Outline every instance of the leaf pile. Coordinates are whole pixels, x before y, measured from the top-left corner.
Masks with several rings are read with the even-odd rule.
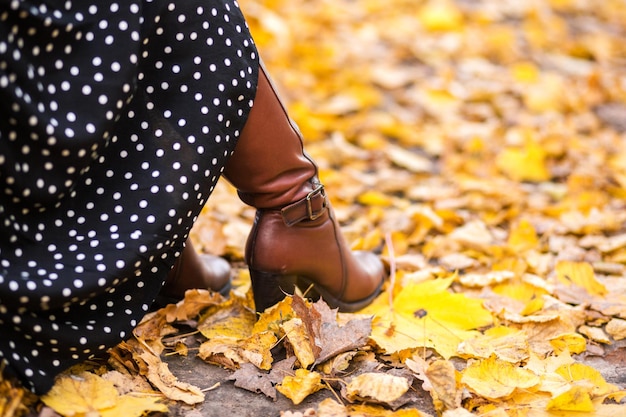
[[[112,350],[108,370],[90,372],[100,378],[117,378],[118,397],[143,395],[145,411],[162,406],[151,402],[155,395],[191,404],[203,401],[203,391],[173,377],[161,355],[195,353],[207,362],[230,368],[235,385],[274,398],[283,394],[297,404],[319,389],[333,389],[336,400],[323,400],[309,416],[426,416],[425,412],[405,407],[419,388],[430,394],[437,416],[525,417],[618,416],[626,413],[623,387],[609,383],[585,359],[624,351],[626,344],[626,48],[626,6],[623,0],[386,0],[248,0],[241,3],[261,53],[305,139],[307,150],[320,166],[320,175],[353,248],[380,252],[391,273],[384,293],[360,314],[338,314],[321,302],[312,303],[292,296],[258,317],[253,313],[248,277],[242,269],[230,300],[202,291],[189,291],[184,301],[147,316],[135,331],[135,337]],[[198,248],[240,262],[254,210],[241,204],[232,188],[221,182],[191,235]],[[90,400],[75,410],[99,411],[115,406],[92,395],[102,382],[79,373],[70,380],[61,379],[56,389],[73,390]],[[199,347],[175,329],[183,324],[199,332]],[[94,380],[78,389],[74,383]]]

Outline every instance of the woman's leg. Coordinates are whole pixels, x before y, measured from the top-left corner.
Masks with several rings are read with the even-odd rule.
[[[220,257],[207,254],[198,254],[193,245],[191,239],[187,239],[184,249],[171,270],[161,291],[157,300],[157,304],[164,304],[178,301],[183,299],[186,290],[191,289],[207,289],[218,292],[226,296],[230,290],[231,286],[230,278],[231,272],[230,264],[224,259]]]
[[[257,310],[261,311],[283,298],[285,292],[293,292],[294,284],[310,294],[320,295],[332,306],[344,311],[354,311],[365,307],[379,293],[384,276],[384,268],[379,258],[370,252],[351,252],[346,243],[323,188],[317,177],[317,166],[304,152],[300,133],[289,118],[265,71],[261,67],[254,105],[233,154],[227,163],[224,175],[238,189],[241,200],[258,209],[253,227],[247,243],[246,258],[250,271]]]

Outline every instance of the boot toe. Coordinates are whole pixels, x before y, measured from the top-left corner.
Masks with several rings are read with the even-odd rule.
[[[206,283],[206,287],[214,291],[219,292],[223,295],[227,295],[229,293],[231,286],[231,266],[226,260],[220,257],[208,254],[201,254],[200,258],[207,271],[210,278]]]

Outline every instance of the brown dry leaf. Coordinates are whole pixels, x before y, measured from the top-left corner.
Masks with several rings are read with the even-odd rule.
[[[242,363],[240,368],[228,377],[228,380],[233,380],[235,386],[249,391],[259,393],[259,391],[275,401],[277,395],[274,386],[267,373],[260,372],[257,367],[249,363]]]
[[[114,370],[107,372],[101,376],[104,379],[113,383],[119,394],[125,394],[134,392],[149,393],[155,392],[154,390],[147,380],[139,375],[130,376]]]
[[[433,401],[439,400],[443,405],[443,410],[457,408],[461,406],[462,392],[457,383],[456,370],[451,362],[442,360],[436,360],[429,364],[425,371],[425,374],[434,390]]]
[[[149,382],[168,398],[172,400],[185,402],[187,404],[196,404],[204,401],[204,395],[200,388],[188,383],[181,381],[171,373],[167,364],[163,362],[159,356],[150,350],[147,350],[145,345],[141,345],[139,341],[132,339],[119,345],[123,349],[132,355],[133,361],[137,364],[140,374],[146,377]]]
[[[461,406],[462,392],[457,382],[458,378],[454,367],[450,361],[436,360],[428,364],[425,360],[415,354],[412,359],[406,359],[406,366],[414,373],[416,377],[423,381],[422,388],[430,392],[435,409],[440,413],[449,410],[455,409]]]
[[[331,309],[322,299],[313,304],[312,309],[317,312],[319,319],[312,328],[315,333],[315,344],[321,348],[317,355],[315,363],[319,364],[339,354],[364,347],[368,342],[372,329],[372,318],[367,316],[342,316],[346,318],[346,323],[339,323],[336,309]]]

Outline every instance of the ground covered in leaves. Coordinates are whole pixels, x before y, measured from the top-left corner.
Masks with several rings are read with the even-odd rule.
[[[384,292],[371,306],[356,314],[338,314],[321,302],[311,303],[295,295],[259,317],[254,314],[245,267],[237,269],[236,290],[228,300],[204,291],[190,291],[184,301],[150,315],[135,331],[136,337],[114,348],[107,363],[89,363],[63,379],[41,401],[63,415],[139,415],[144,411],[164,412],[172,400],[191,405],[204,400],[202,389],[175,378],[162,360],[164,354],[196,355],[210,364],[230,368],[235,385],[272,398],[285,395],[296,404],[317,390],[333,390],[335,399],[323,400],[308,415],[331,416],[427,416],[426,411],[403,407],[417,387],[430,394],[436,415],[497,417],[618,416],[626,413],[624,382],[612,384],[581,358],[625,351],[626,342],[626,67],[626,5],[623,0],[384,0],[241,0],[241,4],[266,63],[305,136],[307,149],[319,164],[321,177],[352,247],[380,252],[391,273]],[[253,211],[239,202],[233,190],[222,183],[202,215],[193,237],[200,249],[227,257],[238,268]],[[9,417],[33,402],[4,380],[0,384],[0,415]]]

